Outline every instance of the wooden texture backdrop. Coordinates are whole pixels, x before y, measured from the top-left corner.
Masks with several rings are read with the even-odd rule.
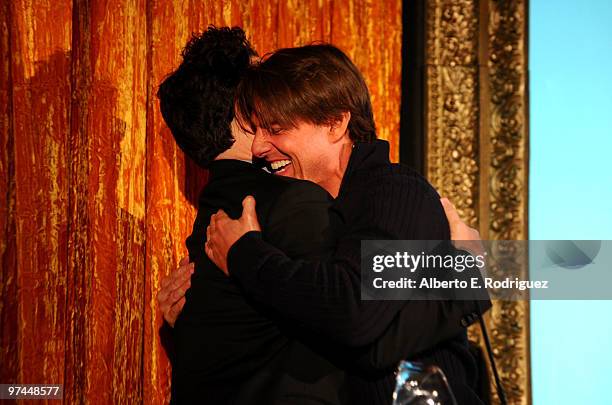
[[[243,26],[259,53],[318,40],[330,41],[344,49],[362,70],[371,90],[380,137],[391,140],[393,159],[397,160],[399,116],[401,53],[401,1],[352,0],[251,0],[247,1],[129,0],[3,0],[0,6],[0,257],[0,383],[64,383],[64,403],[165,403],[169,398],[170,368],[158,334],[162,322],[154,300],[162,276],[171,270],[185,253],[184,242],[195,214],[194,203],[207,175],[185,160],[162,121],[155,93],[160,80],[180,62],[179,52],[191,34],[211,24]]]

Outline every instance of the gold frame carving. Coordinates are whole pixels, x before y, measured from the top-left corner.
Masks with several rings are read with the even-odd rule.
[[[450,198],[465,221],[479,229],[483,239],[500,240],[527,240],[528,144],[527,44],[527,0],[428,0],[426,8],[426,54],[427,72],[425,90],[426,156],[425,173],[442,195]],[[488,326],[496,360],[509,404],[531,405],[529,342],[529,303],[522,301],[496,301],[486,320]],[[478,329],[470,329],[470,339],[481,342]],[[493,403],[500,403],[492,385]]]

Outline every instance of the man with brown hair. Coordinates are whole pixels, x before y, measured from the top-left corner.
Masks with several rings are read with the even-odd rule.
[[[450,230],[438,194],[421,176],[405,166],[390,163],[388,144],[375,138],[372,110],[366,85],[359,71],[341,51],[331,45],[310,45],[302,47],[279,50],[259,65],[248,71],[238,90],[238,115],[244,127],[255,134],[252,150],[255,157],[265,159],[273,173],[316,182],[336,198],[330,210],[330,219],[337,241],[334,256],[326,260],[295,260],[262,239],[252,197],[245,199],[242,217],[234,221],[222,212],[213,216],[207,231],[206,252],[215,264],[239,283],[252,299],[276,311],[283,317],[339,344],[354,347],[378,346],[373,362],[380,371],[368,372],[354,368],[348,370],[352,401],[365,404],[389,404],[394,386],[394,369],[398,361],[407,357],[428,363],[435,363],[443,369],[460,404],[481,404],[476,392],[477,367],[468,347],[465,327],[490,307],[490,302],[458,301],[361,301],[360,241],[371,239],[427,240],[449,240]]]

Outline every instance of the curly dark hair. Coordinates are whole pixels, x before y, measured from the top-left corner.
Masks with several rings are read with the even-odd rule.
[[[234,141],[231,131],[231,123],[234,117],[234,101],[237,87],[243,74],[249,66],[251,57],[257,55],[249,43],[243,30],[237,27],[230,28],[209,26],[207,30],[201,34],[193,34],[182,52],[183,61],[177,69],[166,77],[159,87],[157,95],[160,100],[160,107],[163,118],[171,131],[179,147],[200,166],[206,167],[221,153],[230,148]]]

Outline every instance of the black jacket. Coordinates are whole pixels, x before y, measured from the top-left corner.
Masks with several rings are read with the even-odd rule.
[[[328,214],[331,198],[323,189],[309,182],[270,175],[248,163],[234,160],[220,160],[211,163],[209,180],[200,197],[198,212],[192,234],[187,241],[190,259],[196,263],[191,287],[186,294],[186,303],[175,325],[174,334],[175,357],[173,361],[172,384],[172,403],[230,404],[271,404],[314,403],[337,404],[342,403],[344,374],[324,358],[296,340],[294,328],[279,326],[271,320],[274,316],[274,311],[267,310],[248,300],[236,283],[221,272],[204,253],[205,234],[211,215],[221,208],[235,219],[242,214],[241,202],[246,195],[253,195],[256,199],[257,214],[266,240],[281,248],[292,258],[318,258],[328,253],[333,243]]]
[[[332,206],[332,226],[338,240],[333,257],[319,260],[295,260],[273,245],[264,241],[258,232],[251,232],[242,237],[229,251],[228,264],[230,274],[235,277],[254,300],[278,312],[292,322],[298,322],[318,334],[345,346],[371,348],[361,356],[354,356],[359,362],[350,369],[352,404],[390,404],[394,381],[393,371],[398,361],[407,358],[436,363],[445,371],[460,404],[478,404],[479,400],[473,391],[477,375],[477,367],[467,345],[466,326],[476,319],[476,314],[491,307],[487,300],[479,306],[473,301],[361,301],[360,241],[366,239],[429,240],[449,240],[449,227],[437,193],[421,176],[404,166],[390,164],[388,144],[382,140],[372,144],[357,144],[353,150],[338,196]]]

